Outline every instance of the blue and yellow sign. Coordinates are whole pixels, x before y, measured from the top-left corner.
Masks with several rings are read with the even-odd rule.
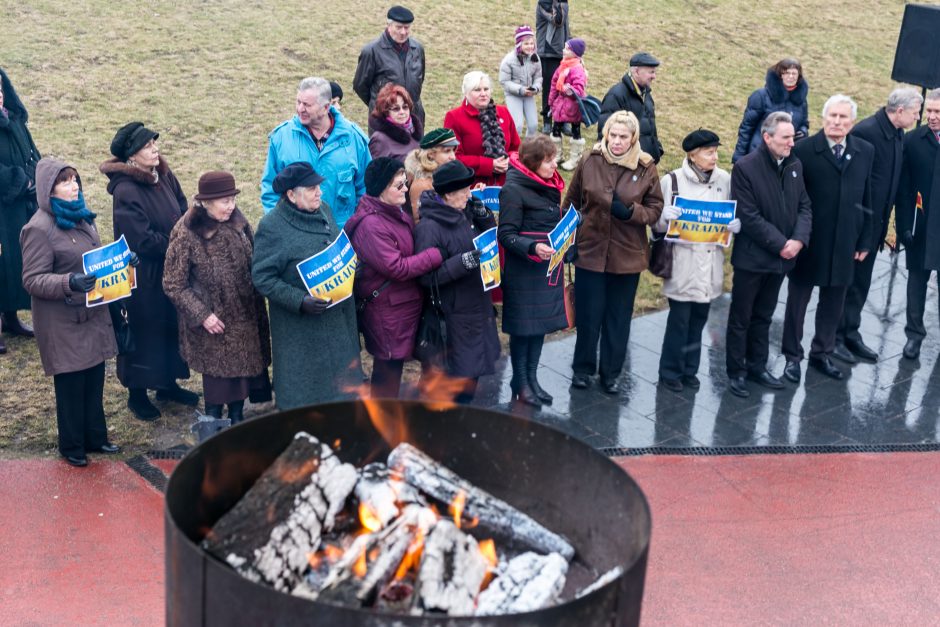
[[[93,307],[102,305],[131,296],[131,292],[136,286],[135,270],[130,265],[130,251],[123,234],[120,239],[112,243],[84,253],[82,258],[84,273],[93,274],[98,278],[93,290],[86,294],[86,307]]]
[[[481,189],[472,191],[472,196],[482,201],[485,206],[492,211],[498,220],[500,208],[499,194],[501,190],[501,186],[488,186]]]
[[[568,210],[559,222],[548,235],[549,241],[549,246],[555,251],[550,258],[547,276],[551,276],[553,272],[562,262],[564,255],[574,242],[576,236],[577,228],[580,222],[580,214],[575,210],[573,205],[570,205]]]
[[[320,252],[298,263],[296,267],[310,295],[331,301],[330,308],[352,296],[356,269],[358,265],[358,259],[346,233],[342,231],[335,241]]]
[[[497,228],[493,227],[474,238],[473,242],[476,249],[480,250],[481,254],[479,262],[479,267],[485,292],[500,286],[501,276],[497,238]]]
[[[716,244],[725,247],[730,245],[732,235],[726,226],[735,218],[736,206],[736,201],[712,201],[688,199],[678,195],[674,205],[682,210],[681,217],[670,222],[664,239],[699,244]]]

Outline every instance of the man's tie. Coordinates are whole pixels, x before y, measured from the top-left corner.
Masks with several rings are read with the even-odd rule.
[[[843,148],[844,147],[840,144],[835,144],[832,149],[835,157],[837,161],[841,159]]]

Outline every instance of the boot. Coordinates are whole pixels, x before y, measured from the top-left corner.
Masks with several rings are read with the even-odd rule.
[[[512,369],[512,378],[510,382],[510,386],[512,393],[512,400],[536,407],[541,405],[539,398],[531,387],[528,379],[527,368],[528,349],[525,338],[511,338],[510,347],[510,357]]]
[[[160,401],[172,401],[180,404],[194,407],[198,404],[199,398],[198,394],[182,388],[175,382],[170,387],[166,389],[157,390],[155,397]]]
[[[0,335],[0,355],[5,354],[6,354],[7,350],[4,342],[2,338],[2,335]],[[0,321],[0,333],[2,333],[2,321]]]
[[[584,149],[585,143],[585,138],[579,139],[570,139],[570,155],[569,159],[563,162],[560,167],[566,171],[572,171],[577,167]]]
[[[233,426],[244,420],[243,408],[244,406],[244,400],[233,402],[228,404],[228,416]]]
[[[10,335],[27,337],[32,338],[34,334],[32,327],[21,322],[18,318],[15,311],[2,312],[0,316],[5,332]]]
[[[222,404],[205,404],[205,415],[217,419],[222,419],[223,406]]]
[[[530,387],[538,399],[544,404],[552,405],[553,397],[541,387],[537,379],[537,371],[542,348],[543,338],[533,338],[530,342],[528,352],[526,367],[526,377]]]
[[[556,154],[555,159],[556,163],[560,163],[563,159],[563,137],[558,137],[551,135],[551,139],[556,149]]]
[[[144,388],[131,388],[129,391],[128,407],[138,419],[145,421],[153,421],[162,416],[160,412],[150,401],[147,395],[147,390]]]

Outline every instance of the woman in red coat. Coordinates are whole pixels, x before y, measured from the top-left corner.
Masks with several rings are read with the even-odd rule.
[[[484,72],[472,71],[464,76],[462,87],[464,98],[460,106],[447,112],[444,119],[444,127],[453,130],[460,143],[456,152],[457,159],[476,172],[475,183],[490,186],[502,186],[509,166],[508,153],[519,150],[520,140],[511,115],[505,106],[495,104],[492,98],[490,78]]]

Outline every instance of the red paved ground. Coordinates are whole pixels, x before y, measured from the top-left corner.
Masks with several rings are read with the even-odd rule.
[[[725,457],[648,457],[617,460],[644,486],[653,510],[653,537],[643,615],[644,625],[830,624],[851,625],[937,624],[940,611],[935,575],[940,565],[940,453],[862,454]],[[84,471],[53,460],[0,461],[0,625],[42,624],[160,625],[164,622],[162,496],[122,463],[97,459]],[[158,462],[168,472],[175,462]]]

